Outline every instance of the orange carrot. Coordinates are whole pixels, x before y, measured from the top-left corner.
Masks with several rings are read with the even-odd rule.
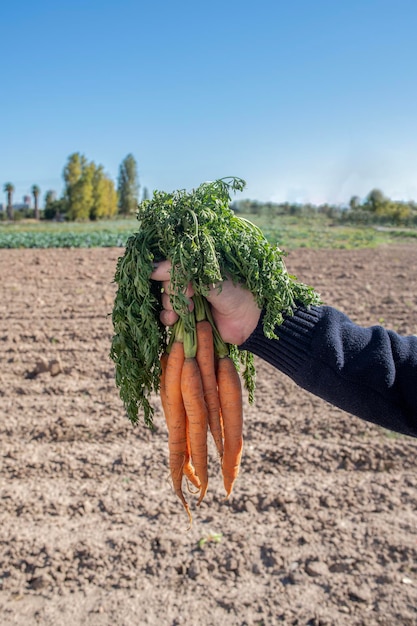
[[[192,462],[194,466],[196,474],[201,482],[201,492],[197,505],[201,503],[206,493],[208,485],[207,437],[208,423],[208,413],[207,406],[205,402],[201,376],[197,361],[194,357],[185,358],[182,369],[181,382],[181,388],[183,400],[188,421],[188,426],[191,456]]]
[[[191,527],[192,521],[191,513],[182,491],[182,481],[184,466],[186,461],[187,453],[186,416],[184,405],[181,392],[181,374],[184,361],[184,347],[182,341],[174,341],[171,346],[165,369],[161,379],[161,399],[166,408],[165,413],[168,430],[169,460],[171,477],[174,491],[181,501],[188,515]]]
[[[190,449],[187,419],[186,421],[186,450],[184,460],[183,472],[187,479],[199,490],[201,487],[201,483],[196,475],[190,459]],[[160,391],[161,401],[168,427],[167,413],[168,409],[166,397],[166,385],[165,381],[166,375],[166,369],[168,358],[168,353],[164,352],[160,358],[161,368]]]
[[[224,429],[224,450],[222,468],[224,486],[226,491],[226,500],[230,495],[235,481],[238,475],[240,466],[243,444],[243,436],[242,438],[243,424],[242,389],[239,375],[231,358],[227,356],[219,359],[217,374],[219,398]]]
[[[167,413],[166,388],[166,370],[168,358],[168,352],[163,352],[160,358],[160,365],[161,369],[160,380],[160,392],[161,402],[165,418]]]
[[[222,430],[220,416],[220,408],[215,367],[215,356],[212,325],[208,320],[204,320],[196,322],[197,346],[196,359],[198,363],[201,375],[205,400],[207,405],[208,413],[208,424],[221,460],[223,455],[223,445]]]
[[[186,438],[187,442],[186,447],[186,453],[184,465],[183,472],[187,479],[199,490],[201,489],[201,483],[198,477],[195,472],[195,469],[192,463],[191,458],[191,451],[190,447],[188,418],[186,418]]]

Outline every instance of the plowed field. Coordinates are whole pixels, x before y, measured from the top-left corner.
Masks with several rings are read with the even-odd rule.
[[[389,433],[353,417],[296,387],[294,383],[259,359],[256,401],[251,407],[245,400],[245,445],[241,472],[230,500],[225,503],[217,459],[211,448],[209,492],[199,509],[192,504],[194,524],[188,532],[186,516],[170,485],[167,467],[167,436],[158,397],[154,398],[156,430],[130,426],[122,408],[108,355],[112,333],[110,314],[116,287],[112,282],[119,249],[66,250],[1,250],[0,326],[0,624],[56,626],[179,626],[268,626],[278,624],[306,626],[408,626],[417,625],[417,440]],[[336,306],[362,325],[381,324],[405,334],[417,334],[417,245],[350,251],[292,251],[287,258],[288,270],[317,289],[326,303]]]

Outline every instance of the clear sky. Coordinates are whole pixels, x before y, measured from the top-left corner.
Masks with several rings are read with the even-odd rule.
[[[14,183],[16,202],[36,184],[40,185],[42,200],[48,188],[62,193],[62,171],[70,154],[77,151],[104,168],[116,182],[120,163],[129,152],[136,157],[141,185],[151,191],[195,187],[204,181],[234,174],[247,180],[247,189],[238,197],[274,201],[347,202],[353,194],[363,197],[376,186],[395,199],[417,199],[417,2],[413,0],[212,0],[208,1],[110,0],[17,0],[1,3],[0,67],[0,202],[5,201],[4,182]]]

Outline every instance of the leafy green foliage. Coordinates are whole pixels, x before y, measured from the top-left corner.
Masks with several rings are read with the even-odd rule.
[[[138,411],[143,408],[145,424],[151,425],[153,412],[148,396],[159,388],[159,358],[169,339],[169,330],[161,325],[158,317],[162,307],[157,284],[150,280],[154,262],[167,257],[172,263],[171,281],[174,288],[171,299],[174,310],[179,314],[187,331],[188,301],[184,294],[189,282],[197,295],[207,295],[209,288],[229,278],[235,282],[244,282],[264,311],[263,323],[265,335],[274,338],[276,325],[282,323],[284,315],[291,315],[296,304],[319,303],[319,298],[312,288],[299,282],[287,272],[283,259],[284,253],[276,246],[269,243],[259,228],[247,220],[234,214],[230,207],[230,193],[244,189],[244,180],[237,178],[228,178],[205,183],[188,193],[184,190],[168,193],[155,191],[152,199],[143,201],[138,209],[139,231],[129,238],[124,255],[118,259],[115,277],[118,286],[112,315],[114,334],[110,354],[116,365],[116,381],[129,418],[135,424],[138,420]],[[251,398],[253,394],[255,374],[252,354],[238,352],[236,346],[230,346],[231,356],[245,366],[243,375]]]
[[[269,202],[261,202],[247,199],[235,201],[232,207],[235,212],[260,216],[264,215],[271,219],[278,217],[296,217],[300,219],[310,218],[310,222],[317,221],[322,217],[326,217],[331,220],[333,225],[353,224],[362,225],[381,224],[395,226],[415,227],[417,223],[417,205],[415,201],[400,201],[392,200],[384,195],[380,189],[372,189],[363,201],[356,194],[350,198],[348,204],[340,205],[334,205],[327,203],[317,205],[309,203],[299,203],[283,202],[279,203]]]
[[[261,228],[265,237],[271,244],[276,245],[288,251],[302,247],[315,248],[347,249],[373,247],[382,244],[387,245],[394,242],[417,239],[417,231],[412,229],[384,228],[344,225],[336,226],[324,216],[316,216],[312,218],[276,215],[271,217],[266,215],[245,215]],[[137,218],[104,220],[98,220],[86,222],[60,222],[44,220],[37,222],[23,220],[12,223],[1,222],[5,217],[4,212],[0,214],[0,248],[101,247],[125,247],[129,237],[137,228]],[[52,218],[58,213],[63,214],[62,204],[64,200],[56,200],[52,194],[48,206]],[[15,217],[21,213],[15,211]]]
[[[112,232],[99,231],[83,232],[74,232],[62,230],[57,232],[51,231],[42,231],[38,232],[34,231],[0,232],[0,248],[36,248],[40,249],[53,248],[81,248],[104,247],[124,247],[126,240],[126,236],[116,231]]]
[[[132,154],[128,154],[120,165],[118,179],[118,195],[119,213],[125,215],[134,214],[137,209],[139,193],[139,186],[136,160]]]
[[[85,156],[75,152],[69,157],[63,173],[65,183],[64,198],[64,210],[69,220],[87,220],[114,216],[117,211],[117,196],[113,182],[104,172],[103,167],[92,162],[88,162]]]

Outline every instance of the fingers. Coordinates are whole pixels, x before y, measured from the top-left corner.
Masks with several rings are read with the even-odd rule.
[[[169,295],[168,293],[164,291],[161,298],[162,302],[163,309],[160,314],[160,319],[162,323],[166,326],[171,326],[175,324],[179,317],[177,313],[173,310]],[[187,290],[187,294],[190,298],[189,303],[189,309],[191,312],[194,308],[194,304]],[[191,295],[194,293],[193,291]]]
[[[260,317],[261,312],[254,297],[243,284],[234,284],[230,279],[211,287],[206,299],[210,302],[215,323],[224,341],[239,345],[247,339],[256,327]],[[172,307],[170,296],[172,292],[171,283],[171,271],[172,267],[170,261],[165,260],[156,264],[150,278],[161,283],[161,300],[163,309],[160,314],[160,321],[166,326],[171,326],[175,324],[179,317]],[[192,298],[194,291],[189,284],[184,294],[189,298],[189,309],[193,309],[194,305]]]
[[[172,266],[170,261],[165,260],[155,264],[155,268],[151,274],[150,278],[153,280],[158,281],[162,283],[162,287],[163,293],[169,294],[173,292],[172,291],[170,284]],[[189,284],[185,292],[185,295],[190,298],[194,295],[194,291]]]
[[[171,326],[175,324],[179,317],[172,309],[169,310],[163,309],[160,314],[160,319],[163,325],[167,326]]]
[[[151,279],[162,282],[169,282],[170,280],[171,268],[171,264],[169,260],[165,260],[155,264],[155,268],[151,275]]]
[[[172,303],[171,302],[169,288],[169,283],[166,288],[163,287],[161,298],[163,309],[169,312],[173,311]],[[189,311],[193,310],[194,305],[191,299],[194,294],[194,292],[191,287],[186,290],[186,295],[189,299]]]
[[[171,326],[175,324],[179,317],[177,313],[173,309],[170,298],[172,291],[170,279],[171,277],[171,265],[170,261],[166,260],[158,263],[153,271],[150,279],[161,282],[161,300],[163,308],[160,314],[160,319],[163,324],[167,326]],[[189,307],[190,311],[194,309],[194,304],[191,299],[194,294],[194,289],[188,284],[185,294],[190,300]]]

